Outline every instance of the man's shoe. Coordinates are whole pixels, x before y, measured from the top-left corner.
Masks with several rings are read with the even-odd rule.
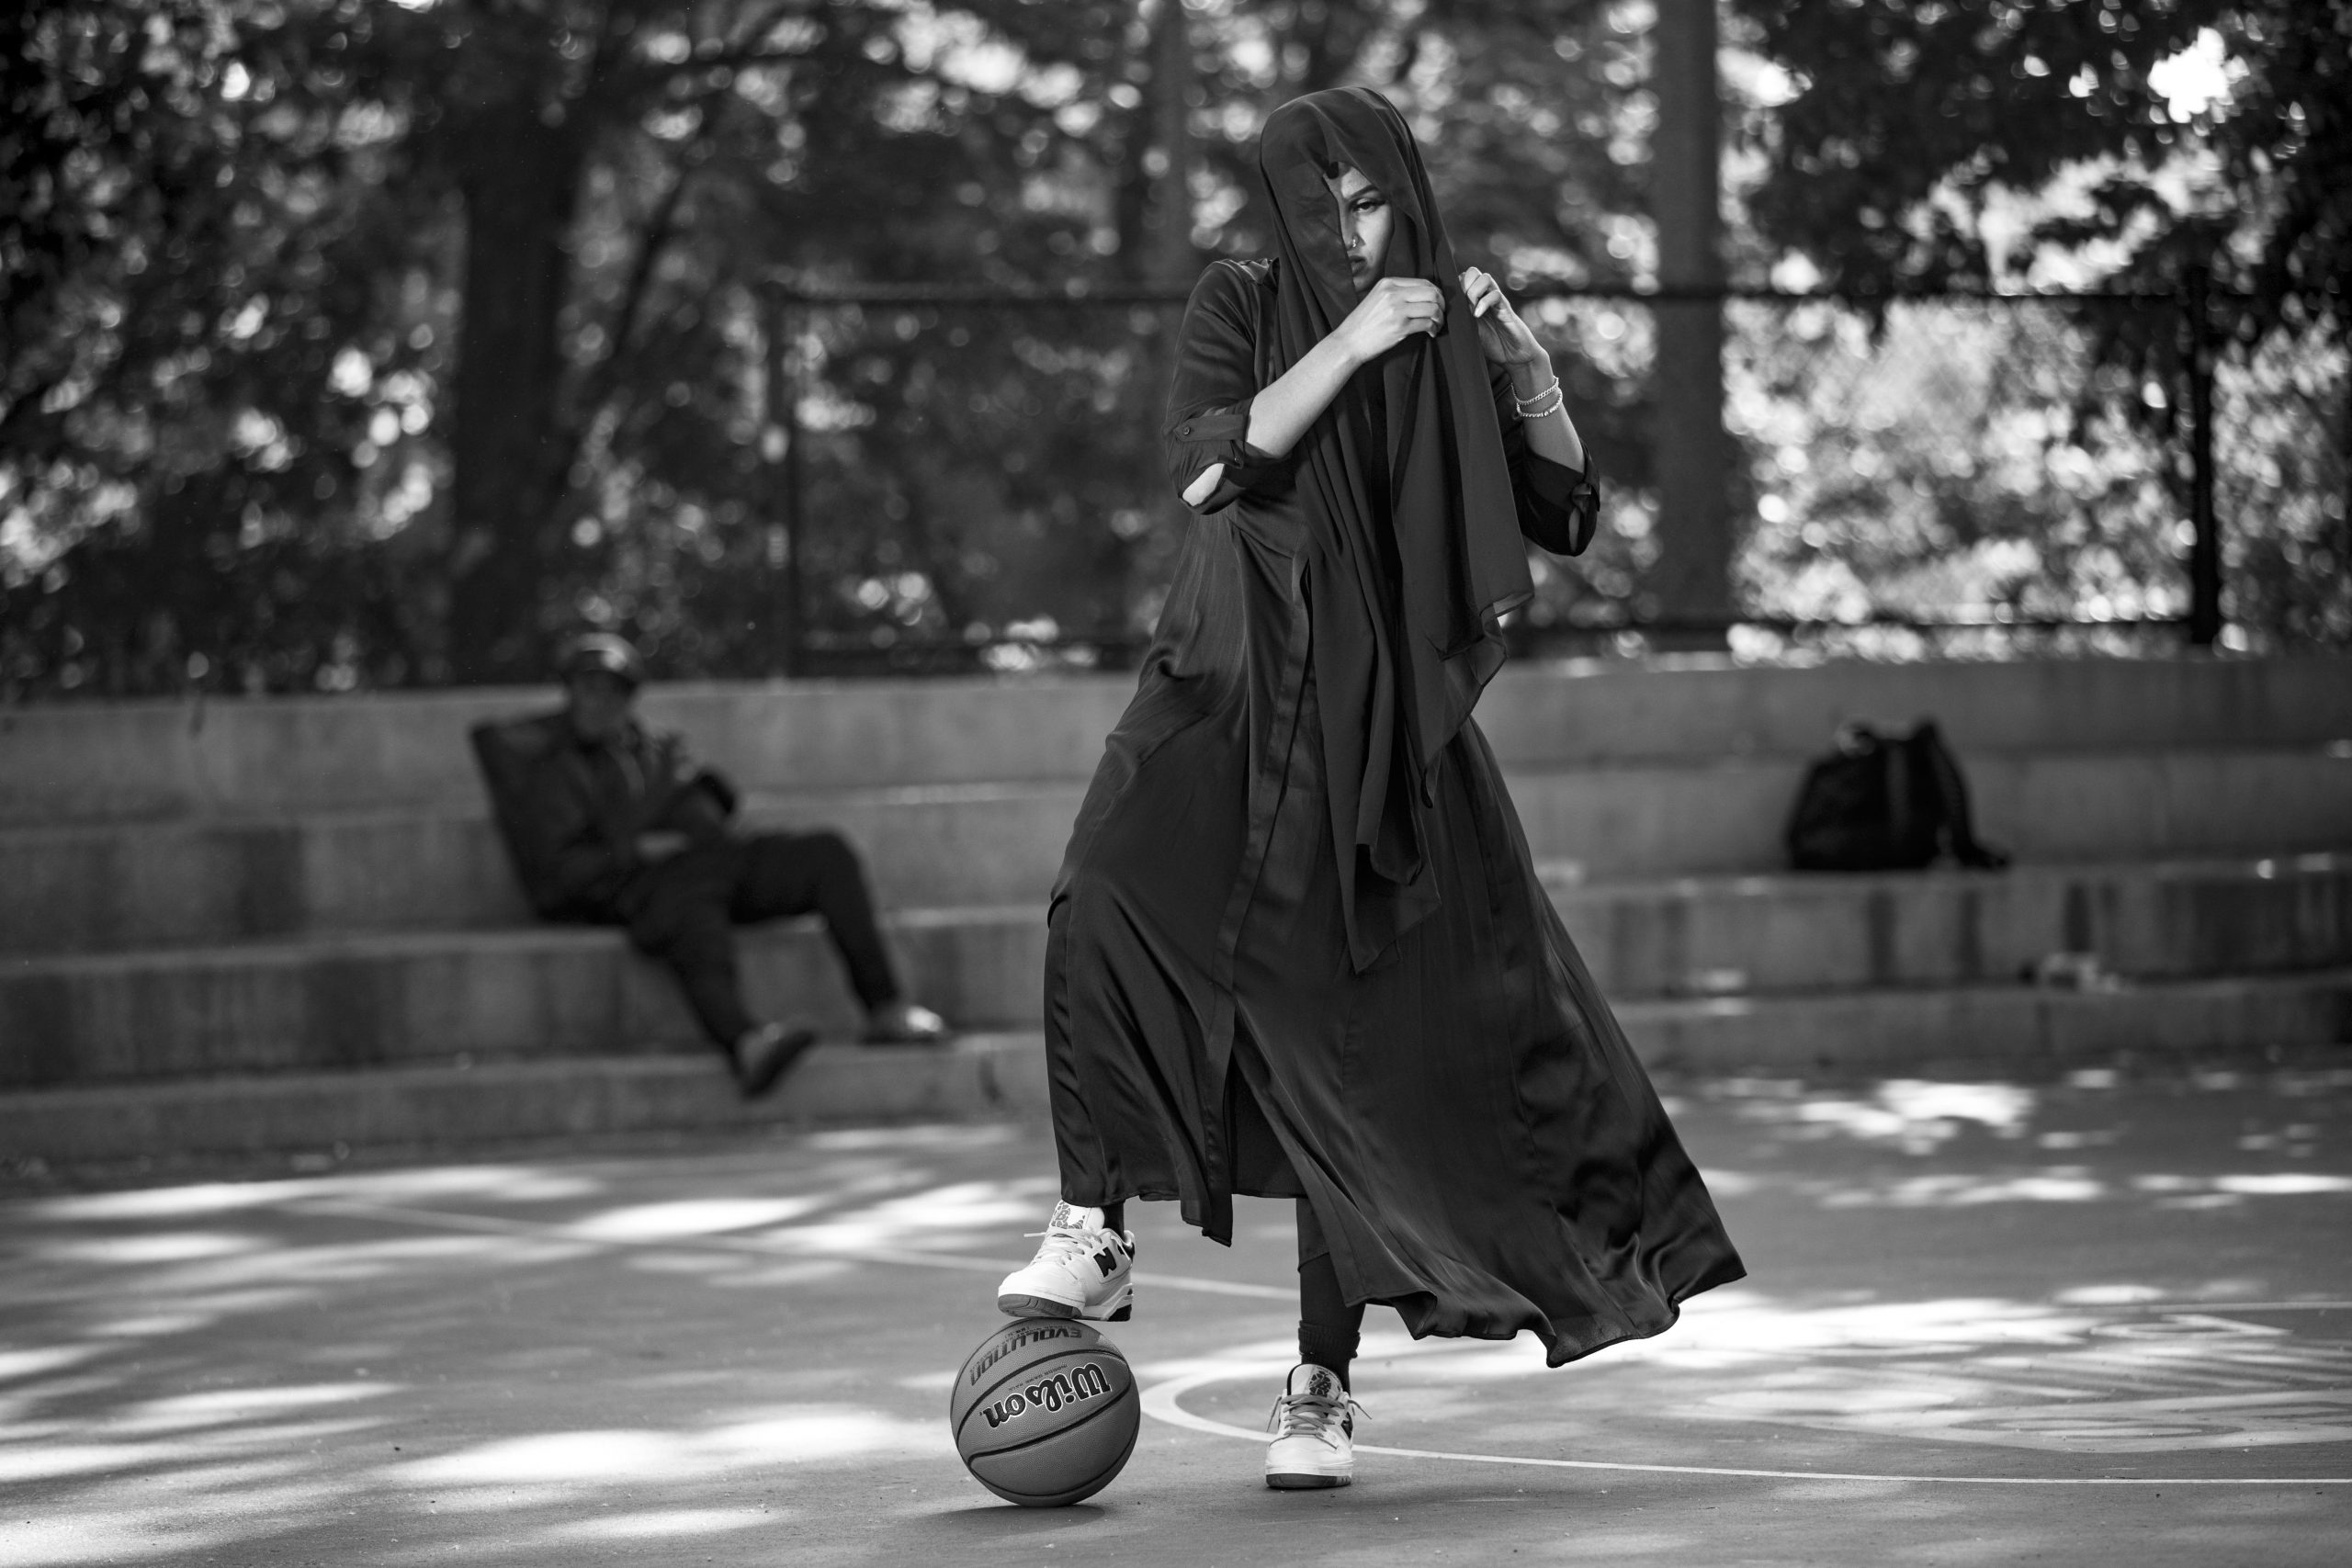
[[[910,1002],[898,1001],[885,1004],[872,1010],[861,1043],[871,1045],[937,1044],[945,1042],[950,1029],[943,1017],[933,1010]]]
[[[1007,1276],[1001,1284],[997,1302],[1000,1311],[1015,1317],[1073,1317],[1124,1323],[1130,1318],[1133,1296],[1131,1271],[1135,1237],[1103,1227],[1102,1210],[1058,1202],[1036,1256],[1029,1265]]]
[[[1353,1416],[1359,1410],[1336,1374],[1312,1363],[1301,1363],[1290,1372],[1283,1393],[1276,1399],[1267,1424],[1273,1436],[1265,1461],[1265,1484],[1273,1489],[1321,1489],[1351,1484]]]
[[[746,1032],[731,1047],[730,1059],[740,1093],[745,1100],[757,1099],[768,1092],[790,1066],[817,1041],[814,1029],[769,1021]]]

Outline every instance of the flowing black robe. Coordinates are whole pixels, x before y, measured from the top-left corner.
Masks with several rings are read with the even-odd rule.
[[[1348,1296],[1391,1303],[1416,1336],[1543,1337],[1554,1364],[1671,1325],[1680,1301],[1744,1271],[1654,1091],[1542,888],[1491,750],[1466,721],[1433,760],[1416,812],[1433,905],[1360,970],[1351,953],[1329,807],[1310,592],[1317,539],[1299,502],[1298,454],[1270,462],[1243,443],[1251,397],[1273,378],[1274,264],[1217,262],[1199,283],[1185,319],[1165,445],[1178,489],[1220,461],[1224,479],[1198,508],[1132,703],[1107,742],[1051,899],[1046,997],[1053,1113],[1066,1199],[1179,1198],[1187,1221],[1229,1242],[1232,1195],[1303,1196],[1312,1203]],[[1581,476],[1528,453],[1499,373],[1492,380],[1521,532],[1550,550],[1580,550],[1592,527],[1593,495]]]

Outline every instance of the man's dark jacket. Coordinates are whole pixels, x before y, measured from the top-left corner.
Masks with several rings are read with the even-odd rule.
[[[738,795],[722,775],[692,763],[678,735],[645,730],[634,723],[610,746],[581,739],[564,711],[476,726],[469,734],[503,840],[527,897],[543,919],[598,920],[624,919],[649,863],[637,852],[638,835],[653,831],[683,831],[698,844],[725,839]]]

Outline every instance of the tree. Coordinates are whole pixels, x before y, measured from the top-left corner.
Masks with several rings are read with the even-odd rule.
[[[2221,367],[2222,449],[2238,620],[2285,637],[2352,637],[2352,381],[2344,369],[2352,341],[2352,6],[2342,0],[1738,0],[1759,50],[1788,73],[1789,96],[1756,130],[1766,170],[1747,203],[1762,245],[1808,257],[1826,285],[1870,292],[2047,281],[2184,294],[2194,273],[2209,276],[2217,291],[2216,331],[2233,346]],[[2131,429],[2175,449],[2188,394],[2188,334],[2178,310],[2088,308],[2077,313],[2086,352],[2117,374],[2086,380],[2068,449],[2101,445],[2098,425]],[[2186,512],[2186,465],[2160,460],[2154,468],[2176,518]],[[2169,529],[2169,517],[2128,512],[2133,528]]]
[[[432,340],[402,333],[400,277],[376,262],[431,218],[389,177],[396,158],[394,128],[349,111],[347,65],[336,30],[308,12],[261,37],[245,38],[224,7],[187,0],[139,5],[78,0],[11,11],[0,30],[0,308],[8,346],[0,372],[0,682],[121,692],[224,678],[343,684],[410,676],[414,636],[400,553],[379,550],[361,519],[399,513],[357,457],[387,418],[386,447],[403,443],[402,400],[431,369]],[[386,374],[356,384],[341,370],[360,344]]]
[[[0,431],[7,680],[20,688],[309,687],[534,675],[556,635],[585,618],[639,634],[672,671],[772,668],[781,566],[780,397],[796,382],[811,422],[802,570],[817,629],[845,639],[951,632],[1044,615],[1087,630],[1136,625],[1182,521],[1158,491],[1152,352],[1170,317],[1095,310],[1032,317],[839,310],[780,319],[771,286],[965,280],[1039,288],[1182,283],[1202,250],[1262,250],[1251,144],[1268,107],[1341,78],[1385,85],[1438,140],[1440,172],[1469,257],[1522,271],[1623,272],[1606,210],[1637,198],[1638,170],[1621,155],[1628,24],[1586,1],[1102,0],[1055,6],[983,0],[935,11],[798,0],[173,0],[163,6],[43,0],[12,17],[6,83],[14,203]]]
[[[1740,0],[1763,51],[1792,73],[1793,92],[1763,130],[1770,173],[1748,200],[1754,223],[1769,240],[1800,249],[1822,265],[1827,281],[1854,288],[1991,280],[2003,263],[2022,273],[2045,247],[2103,241],[2123,247],[2117,280],[2172,283],[2184,257],[2207,262],[2254,290],[2274,314],[2299,294],[2342,323],[2352,322],[2352,7],[2335,0],[2180,0],[2012,4],[2007,1]],[[2094,171],[2086,211],[2048,217],[2024,245],[1997,259],[1986,243],[1986,210],[2005,193],[2041,193],[2064,175]],[[2168,163],[2186,152],[2211,156],[2204,194],[2228,199],[2183,209],[2160,187]],[[2167,91],[2167,73],[2200,69],[2214,79],[2208,89]]]

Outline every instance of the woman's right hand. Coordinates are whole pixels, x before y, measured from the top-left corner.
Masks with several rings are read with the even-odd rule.
[[[1423,278],[1397,277],[1377,279],[1351,312],[1295,364],[1257,393],[1250,408],[1245,441],[1261,454],[1275,457],[1284,457],[1340,393],[1355,372],[1416,333],[1434,335],[1442,323],[1445,306],[1441,288]],[[1197,505],[1213,494],[1223,470],[1214,467],[1184,492],[1189,503]]]
[[[1415,333],[1434,336],[1444,320],[1443,294],[1437,285],[1422,278],[1384,277],[1376,281],[1333,334],[1341,340],[1351,360],[1359,365],[1370,362]]]

